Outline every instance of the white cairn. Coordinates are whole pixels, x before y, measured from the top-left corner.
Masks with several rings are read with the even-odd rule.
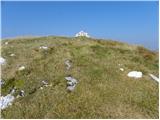
[[[76,37],[80,37],[81,36],[90,38],[88,37],[90,37],[87,32],[81,31],[79,32],[74,36]]]

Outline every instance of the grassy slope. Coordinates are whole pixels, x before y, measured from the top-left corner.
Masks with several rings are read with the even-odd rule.
[[[158,76],[158,54],[150,51],[142,47],[132,46],[126,44],[108,40],[108,41],[90,39],[86,38],[76,38],[54,37],[41,37],[39,38],[21,39],[9,40],[9,45],[4,45],[4,41],[2,41],[2,56],[7,60],[7,64],[2,67],[2,78],[6,83],[6,85],[2,87],[2,95],[6,95],[11,87],[14,86],[25,91],[26,96],[15,100],[13,105],[2,111],[2,117],[5,118],[158,118],[158,86],[157,82],[152,80],[148,75],[148,73],[152,73]],[[63,78],[69,74],[75,77],[79,81],[74,92],[70,93],[66,92],[66,80]],[[140,79],[136,80],[132,78],[127,77],[127,73],[133,70],[143,71],[144,76]],[[34,90],[41,85],[41,80],[46,80],[54,85],[52,87],[48,87],[42,90]],[[64,61],[69,58],[72,62],[72,69],[66,72]],[[40,45],[48,46],[49,50],[46,51],[38,49]],[[19,71],[17,70],[20,65],[26,66],[25,71]],[[121,63],[124,70],[123,72],[119,70],[120,66],[117,65]],[[17,56],[13,57],[8,56],[13,53]]]

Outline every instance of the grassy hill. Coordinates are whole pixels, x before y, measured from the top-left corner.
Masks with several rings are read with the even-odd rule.
[[[1,56],[6,59],[6,64],[2,66],[2,80],[6,82],[2,87],[1,91],[4,96],[8,94],[9,90],[13,87],[17,88],[15,95],[16,96],[19,90],[24,90],[26,96],[15,99],[12,105],[2,111],[2,118],[159,118],[158,101],[159,103],[158,83],[150,78],[149,73],[159,76],[158,53],[146,49],[140,46],[134,46],[114,41],[86,38],[72,38],[48,36],[50,37],[23,38],[8,40],[3,40],[1,48]],[[66,89],[66,82],[65,77],[70,75],[79,80],[73,92],[68,92]],[[128,78],[127,73],[134,70],[140,71],[143,73],[143,77],[138,79]],[[43,89],[39,89],[44,79],[46,81],[53,86],[44,87]],[[65,60],[71,60],[71,70],[66,70]],[[47,46],[48,50],[39,49],[40,46]],[[17,69],[21,66],[25,66],[24,70],[20,71]],[[124,71],[120,71],[120,67],[124,69]],[[8,45],[3,44],[8,41]],[[10,56],[10,54],[15,54],[15,56]]]

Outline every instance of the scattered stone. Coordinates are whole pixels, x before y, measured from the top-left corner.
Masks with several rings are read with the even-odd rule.
[[[67,90],[72,92],[75,88],[76,85],[72,85],[74,86],[67,86]]]
[[[139,78],[143,77],[142,76],[142,72],[138,71],[132,71],[128,73],[128,77]]]
[[[159,78],[152,74],[149,74],[152,79],[158,82],[159,82]]]
[[[0,86],[4,85],[6,83],[4,81],[0,79]]]
[[[71,61],[70,60],[66,60],[65,63],[67,67],[66,68],[68,71],[71,67]]]
[[[4,65],[6,62],[6,60],[2,57],[0,57],[0,65]]]
[[[25,96],[25,94],[23,90],[21,90],[17,96],[16,98],[23,97]]]
[[[73,86],[75,84],[73,82],[69,81],[67,82],[67,86]]]
[[[6,108],[10,105],[12,105],[13,100],[15,99],[14,96],[13,96],[10,94],[6,95],[5,97],[1,96],[0,101],[0,109],[2,109],[2,110]]]
[[[48,85],[48,82],[44,81],[42,81],[43,86],[44,85]]]
[[[77,83],[78,83],[76,79],[70,76],[64,78],[68,81],[67,84],[67,90],[69,91],[73,91],[75,88]]]
[[[5,45],[8,45],[8,42],[5,42]]]
[[[69,77],[65,77],[66,80],[75,84],[77,84],[78,83],[76,79],[70,76]]]
[[[51,87],[52,85],[53,84],[48,84],[48,82],[46,81],[42,81],[42,86],[38,89],[42,89],[41,90],[45,87]]]
[[[22,65],[21,68],[20,66],[18,70],[21,71],[25,69],[24,65],[23,67]]]
[[[44,87],[51,87],[52,85],[53,84],[48,84],[48,82],[44,81],[42,81],[43,85],[43,86],[40,87],[46,86]]]
[[[76,37],[80,37],[81,36],[90,38],[89,37],[91,36],[87,35],[89,34],[83,31],[81,31],[79,32],[74,36]]]
[[[124,71],[124,69],[122,68],[119,69],[122,71]]]
[[[121,66],[121,64],[117,64],[120,66]]]
[[[15,93],[16,89],[16,87],[13,87],[10,91],[9,95],[10,94],[13,95]]]
[[[25,95],[24,91],[22,89],[19,94],[21,97],[24,97]]]
[[[15,54],[10,54],[11,57],[15,56]]]
[[[38,48],[46,50],[49,48],[45,46],[41,46]]]
[[[41,91],[43,88],[44,87],[40,87]]]

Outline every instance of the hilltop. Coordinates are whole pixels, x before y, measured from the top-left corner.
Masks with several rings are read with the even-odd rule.
[[[159,103],[158,83],[151,78],[148,74],[153,74],[158,77],[159,75],[159,62],[158,53],[149,50],[141,46],[135,46],[124,43],[111,40],[106,40],[81,37],[74,38],[68,37],[49,36],[47,37],[25,38],[20,38],[9,40],[3,40],[1,47],[1,55],[6,61],[1,67],[2,73],[1,78],[4,83],[1,89],[1,95],[6,96],[14,87],[15,89],[14,96],[16,97],[21,92],[21,97],[15,98],[12,104],[2,111],[1,118],[155,118],[159,119],[158,101]],[[73,84],[66,81],[65,77],[72,77],[76,80],[74,90],[70,92],[67,89],[67,84]],[[131,71],[141,71],[143,75],[141,78],[131,78],[126,75]]]

